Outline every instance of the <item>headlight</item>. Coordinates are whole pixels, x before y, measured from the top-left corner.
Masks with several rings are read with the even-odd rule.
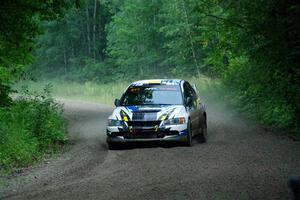
[[[109,119],[108,120],[108,126],[122,126],[122,121],[121,120]]]
[[[183,117],[178,117],[180,118],[175,118],[169,119],[164,122],[165,125],[173,125],[184,124],[185,122],[185,118]]]

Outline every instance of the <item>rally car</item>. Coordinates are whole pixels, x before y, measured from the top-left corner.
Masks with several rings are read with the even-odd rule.
[[[115,149],[119,143],[146,141],[168,141],[180,142],[188,146],[193,145],[192,140],[194,136],[198,135],[202,142],[206,142],[207,138],[207,118],[205,106],[201,101],[195,87],[192,87],[186,80],[168,79],[157,79],[155,80],[144,80],[135,82],[130,84],[123,94],[120,100],[116,98],[115,103],[116,107],[108,119],[107,132],[107,142],[109,149]]]

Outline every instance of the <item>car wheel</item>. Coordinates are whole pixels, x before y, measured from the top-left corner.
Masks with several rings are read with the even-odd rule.
[[[207,123],[206,116],[204,116],[204,121],[202,123],[200,138],[201,142],[205,143],[206,141],[207,143],[207,134],[208,136],[207,131]]]
[[[119,148],[119,145],[115,143],[107,143],[109,151],[110,150],[115,150]]]
[[[192,130],[190,121],[188,121],[187,130],[187,141],[185,143],[186,146],[192,146],[193,142],[192,144]]]

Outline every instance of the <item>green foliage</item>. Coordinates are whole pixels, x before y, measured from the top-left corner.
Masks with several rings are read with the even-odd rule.
[[[80,8],[71,7],[62,19],[40,23],[45,29],[45,33],[36,39],[37,47],[35,54],[37,62],[31,66],[30,72],[39,76],[46,74],[51,77],[59,77],[69,81],[108,83],[123,80],[128,81],[133,79],[201,76],[201,74],[220,79],[223,85],[229,91],[225,95],[226,101],[261,122],[285,128],[299,130],[300,116],[300,65],[299,61],[300,53],[300,17],[300,6],[296,0],[244,0],[238,1],[230,0],[226,1],[196,0],[128,0],[124,1],[118,0],[109,1],[105,0],[89,0],[82,3]],[[1,34],[0,41],[0,62],[9,64],[16,61],[13,67],[0,68],[0,85],[7,85],[12,76],[19,76],[25,62],[32,60],[29,53],[33,45],[32,37],[28,37],[30,42],[24,44],[22,37],[12,37],[16,43],[21,44],[19,48],[9,48],[5,34]],[[28,24],[26,17],[20,21],[16,21],[15,29],[8,28],[8,34],[35,33],[29,28],[41,22],[38,17],[28,18],[31,23],[22,30],[20,24]],[[1,12],[0,20],[12,17],[28,16],[25,8],[22,12],[15,14]],[[5,51],[10,51],[6,56],[2,56]],[[32,2],[27,7],[23,4],[27,8],[31,8]],[[7,90],[1,93],[7,95]],[[60,3],[57,8],[62,8]],[[16,33],[11,32],[18,29]]]
[[[110,56],[114,59],[115,63],[131,73],[127,73],[128,76],[134,77],[138,76],[143,77],[149,73],[153,72],[157,74],[159,68],[159,71],[163,70],[160,65],[162,61],[162,55],[160,55],[162,46],[159,44],[162,42],[160,33],[156,30],[159,28],[160,22],[156,15],[160,8],[162,1],[151,1],[143,0],[139,1],[129,0],[120,5],[116,5],[119,11],[114,14],[111,22],[108,27],[108,51]]]
[[[213,72],[223,79],[223,83],[232,90],[232,94],[227,98],[232,102],[243,110],[249,113],[254,117],[265,123],[286,128],[299,128],[299,82],[300,78],[299,73],[299,62],[295,56],[300,56],[299,50],[298,52],[300,35],[299,28],[299,5],[294,1],[273,0],[265,1],[254,1],[245,0],[241,1],[229,1],[225,3],[218,3],[217,6],[221,9],[216,13],[210,13],[210,17],[203,21],[209,32],[203,35],[212,43],[208,45],[208,56],[206,60]],[[210,25],[215,22],[215,26]]]
[[[93,82],[87,82],[81,83],[77,81],[76,82],[56,80],[58,79],[52,81],[53,91],[52,93],[54,97],[66,99],[84,100],[93,101],[98,103],[102,103],[106,104],[113,105],[115,98],[121,97],[122,94],[130,82],[122,81],[118,81],[101,84]],[[22,88],[22,85],[27,85],[30,90],[34,91],[39,92],[43,91],[43,86],[50,82],[48,79],[43,81],[39,81],[35,82],[31,81],[24,81],[19,83],[14,86],[17,89]]]
[[[65,132],[65,123],[61,115],[62,109],[60,105],[54,102],[52,98],[49,95],[49,88],[46,88],[42,94],[33,96],[30,93],[26,92],[22,95],[8,107],[0,108],[0,166],[4,169],[8,169],[14,167],[19,167],[26,166],[34,162],[44,154],[53,152],[58,146],[66,141]]]
[[[197,32],[200,28],[196,25],[197,19],[196,17],[197,13],[192,11],[196,2],[186,2],[182,0],[162,1],[157,0],[149,2],[145,0],[137,1],[133,1],[129,0],[117,5],[118,11],[113,15],[112,20],[108,26],[108,50],[109,54],[114,60],[117,66],[121,66],[128,71],[128,76],[146,78],[150,78],[156,75],[170,76],[179,74],[184,75],[190,75],[196,72],[200,74],[201,62],[204,56],[204,52],[202,50],[199,36]]]
[[[91,58],[87,57],[78,57],[80,58],[75,58],[69,61],[72,63],[73,69],[72,69],[70,74],[67,74],[65,79],[68,81],[87,82],[97,82],[106,83],[112,80],[112,77],[116,77],[116,76],[113,71],[113,65],[107,62],[95,62],[95,60]]]
[[[16,1],[2,1],[0,5],[0,106],[6,104],[8,97],[8,92],[7,88],[11,83],[13,81],[19,79],[22,74],[26,64],[33,62],[32,51],[35,44],[34,42],[34,38],[40,31],[39,26],[40,20],[51,20],[56,18],[63,13],[64,9],[67,5],[66,1],[56,0],[43,1],[41,0],[20,0]]]
[[[0,84],[0,107],[9,106],[11,104],[12,100],[10,96],[9,95],[10,91],[11,93],[11,89],[9,85]]]
[[[30,68],[30,72],[37,76],[46,74],[50,77],[54,77],[58,75],[62,75],[68,79],[78,78],[82,81],[89,77],[86,73],[90,73],[83,68],[94,70],[95,68],[93,64],[103,62],[106,57],[106,43],[107,43],[105,27],[110,20],[110,14],[109,2],[102,0],[90,0],[82,2],[81,7],[72,7],[66,12],[64,17],[55,21],[45,21],[41,23],[42,26],[45,31],[36,40],[38,47],[34,53],[38,59]],[[79,75],[82,71],[86,75]],[[94,79],[98,73],[91,79]],[[102,64],[106,66],[106,62]],[[101,63],[98,67],[101,68]]]

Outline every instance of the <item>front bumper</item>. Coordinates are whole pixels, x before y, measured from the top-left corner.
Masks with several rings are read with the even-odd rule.
[[[136,142],[158,141],[181,142],[185,142],[187,139],[187,130],[185,126],[183,125],[178,125],[178,126],[155,130],[151,128],[150,129],[146,128],[130,130],[118,129],[118,131],[114,128],[107,127],[107,142],[110,143]]]
[[[127,138],[123,136],[118,136],[110,137],[112,136],[107,136],[107,142],[110,143],[117,143],[134,142],[145,142],[149,141],[164,142],[162,141],[169,142],[183,142],[187,141],[187,136],[185,135],[173,135],[171,136],[165,136],[161,138],[141,138]]]

